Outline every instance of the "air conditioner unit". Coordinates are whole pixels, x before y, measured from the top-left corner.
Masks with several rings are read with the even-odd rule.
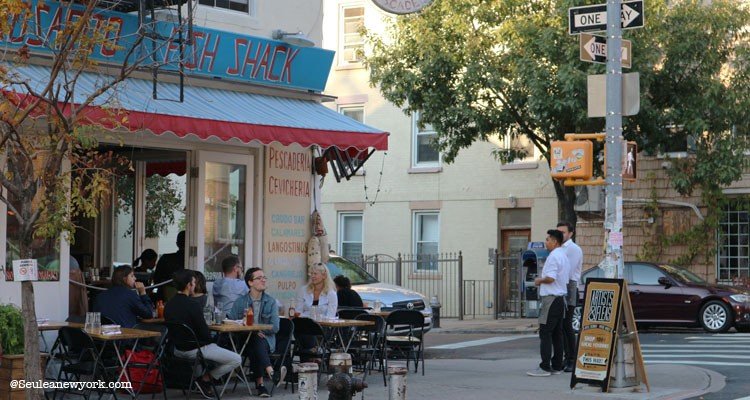
[[[588,212],[599,212],[604,211],[605,205],[605,195],[603,186],[581,186],[576,191],[576,201],[574,207],[575,211]]]

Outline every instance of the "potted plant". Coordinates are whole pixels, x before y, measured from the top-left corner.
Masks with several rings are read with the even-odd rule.
[[[13,305],[3,303],[0,307],[0,400],[22,398],[24,398],[24,392],[22,388],[15,391],[10,390],[10,381],[14,379],[23,379],[24,375],[24,362],[23,358],[24,344],[23,322],[21,310]]]

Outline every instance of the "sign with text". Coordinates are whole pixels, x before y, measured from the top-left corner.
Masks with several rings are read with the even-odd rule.
[[[551,145],[551,175],[553,179],[565,179],[569,178],[586,179],[590,179],[593,174],[593,143],[589,140],[583,140],[579,141],[553,141]]]
[[[38,274],[37,259],[22,259],[20,260],[15,260],[12,262],[13,266],[13,280],[17,282],[24,281],[37,281],[39,277]]]
[[[134,57],[147,57],[154,47],[156,51],[155,59],[161,70],[180,71],[180,60],[187,74],[252,83],[322,92],[325,87],[334,55],[333,51],[312,47],[302,48],[266,38],[244,35],[193,25],[192,36],[186,43],[182,61],[180,57],[181,49],[176,38],[179,31],[186,29],[171,21],[153,21],[146,15],[144,23],[153,27],[155,35],[165,39],[155,40],[145,37],[142,43],[138,44],[140,27],[137,15],[117,12],[102,8],[96,10],[90,22],[90,29],[105,32],[105,40],[92,48],[91,58],[99,62],[120,65],[127,59],[132,63]],[[19,18],[7,22],[13,25],[10,34],[0,38],[1,45],[16,49],[27,47],[32,53],[51,54],[56,51],[51,44],[56,42],[65,30],[68,22],[81,17],[84,7],[75,3],[47,2],[32,0],[28,3],[30,15],[29,21]]]
[[[620,320],[620,313],[623,289],[623,279],[589,278],[586,283],[585,300],[581,315],[581,325],[574,370],[571,379],[571,388],[575,387],[576,383],[581,382],[600,384],[604,392],[608,390],[610,368],[614,354]]]
[[[306,282],[307,242],[311,236],[311,197],[313,189],[312,160],[312,151],[296,144],[288,146],[272,143],[266,147],[264,163],[265,176],[263,252],[263,266],[269,279],[268,290],[271,295],[283,302],[286,309],[289,302],[294,299],[297,291]]]
[[[579,36],[580,49],[579,47],[579,56],[582,61],[606,64],[607,60],[607,41],[605,37],[582,33]],[[628,40],[621,40],[621,62],[623,68],[631,68],[632,62],[632,43]]]
[[[607,17],[607,4],[598,4],[596,5],[582,6],[569,8],[569,34],[579,34],[585,32],[593,32],[606,31]],[[622,29],[643,28],[644,22],[643,0],[637,0],[635,1],[627,1],[621,3],[621,23]]]
[[[384,11],[394,14],[408,14],[417,12],[430,4],[433,0],[373,0],[374,3]]]

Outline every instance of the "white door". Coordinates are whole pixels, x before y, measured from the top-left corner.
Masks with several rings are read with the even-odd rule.
[[[195,258],[197,270],[203,270],[208,280],[213,280],[221,276],[221,261],[229,255],[237,255],[245,266],[254,260],[253,238],[254,226],[253,214],[254,184],[254,156],[247,154],[233,154],[199,151],[197,163],[199,169],[196,185],[196,200],[194,206],[196,218],[193,225],[196,232],[194,239],[195,246],[190,251],[190,256]]]

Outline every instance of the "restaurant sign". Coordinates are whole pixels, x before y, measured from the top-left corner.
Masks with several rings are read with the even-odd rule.
[[[269,39],[194,26],[191,40],[185,40],[185,51],[182,60],[187,75],[199,76],[320,92],[324,90],[334,55],[333,51],[312,47],[304,48]],[[99,62],[120,65],[127,60],[131,64],[139,59],[145,65],[153,62],[149,54],[156,53],[155,61],[162,71],[179,71],[180,59],[180,47],[177,39],[181,29],[186,33],[185,27],[170,21],[152,21],[149,16],[145,16],[144,29],[153,29],[162,39],[153,40],[147,37],[138,45],[139,20],[137,15],[98,9],[90,20],[91,29],[104,34],[106,41],[94,48],[91,54],[92,59]],[[13,28],[10,34],[0,37],[0,46],[18,49],[23,47],[32,52],[52,55],[55,51],[54,46],[59,36],[63,34],[66,24],[76,20],[82,15],[84,8],[77,4],[31,0],[28,21],[24,21],[20,18],[12,20]]]
[[[615,341],[617,337],[617,329],[620,323],[620,316],[623,288],[623,279],[590,278],[586,284],[585,301],[581,316],[581,326],[574,370],[571,379],[571,388],[575,387],[577,382],[595,383],[602,386],[603,391],[607,391],[609,382],[610,368],[614,354]]]
[[[433,0],[372,0],[376,5],[387,12],[395,14],[408,14],[420,11],[431,3]]]

